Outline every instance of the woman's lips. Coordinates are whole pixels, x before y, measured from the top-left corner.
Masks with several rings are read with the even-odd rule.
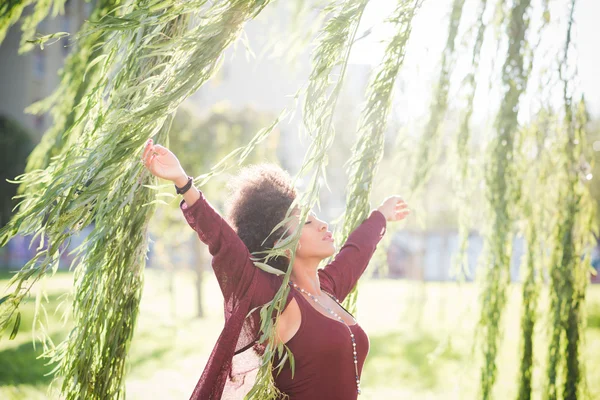
[[[326,234],[324,238],[321,240],[328,241],[334,242],[334,240],[331,233],[327,233],[329,234]]]

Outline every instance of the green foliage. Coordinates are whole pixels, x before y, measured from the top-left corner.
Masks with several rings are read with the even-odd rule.
[[[404,60],[406,46],[412,29],[412,20],[421,2],[409,0],[400,0],[394,13],[390,18],[390,22],[394,23],[397,31],[388,44],[385,51],[383,60],[374,72],[368,87],[367,100],[361,114],[356,141],[352,150],[352,155],[347,163],[349,180],[346,196],[346,210],[342,227],[336,239],[339,248],[347,239],[350,233],[360,225],[368,216],[370,209],[369,199],[372,188],[373,181],[384,151],[384,138],[387,121],[393,98],[393,91],[397,76]],[[356,286],[345,299],[343,305],[350,313],[355,314],[358,291]]]
[[[530,400],[533,390],[534,350],[534,331],[537,320],[537,313],[541,276],[547,261],[541,244],[549,241],[549,233],[552,228],[546,224],[549,219],[547,210],[553,207],[548,202],[548,197],[542,194],[551,191],[552,166],[545,148],[550,146],[547,133],[552,125],[551,111],[541,110],[536,120],[532,122],[530,127],[521,130],[517,133],[515,143],[515,169],[521,185],[519,189],[520,211],[526,244],[526,253],[522,263],[525,274],[522,290],[521,341],[520,346],[521,356],[518,380],[519,387],[518,398],[522,400]],[[543,31],[549,22],[549,2],[544,0],[542,14],[542,23],[539,29],[539,41],[529,49],[530,61],[526,71],[527,76],[531,72],[535,53],[541,40]]]
[[[480,331],[482,335],[481,342],[483,357],[483,365],[480,378],[482,399],[490,399],[495,381],[497,369],[496,362],[498,343],[501,337],[500,322],[506,302],[506,289],[510,279],[510,258],[512,251],[512,229],[515,216],[513,210],[518,201],[518,193],[513,164],[514,138],[518,128],[517,119],[519,100],[527,85],[527,77],[523,57],[523,47],[526,42],[526,34],[529,23],[528,11],[530,6],[530,0],[518,0],[512,6],[506,32],[509,38],[508,51],[502,70],[503,96],[495,124],[496,134],[488,146],[487,161],[484,172],[486,200],[488,204],[489,214],[488,218],[489,222],[484,231],[484,266],[482,279]]]
[[[552,162],[552,156],[545,149],[550,146],[553,138],[549,133],[554,131],[555,119],[549,110],[541,110],[531,124],[518,132],[515,153],[515,168],[521,179],[523,190],[519,206],[521,215],[519,224],[524,232],[526,250],[521,264],[523,269],[520,357],[520,365],[518,379],[519,390],[518,395],[519,400],[530,399],[533,391],[534,347],[535,326],[538,320],[538,305],[542,280],[548,260],[542,244],[551,240],[550,233],[552,229],[550,224],[553,207],[555,200],[553,196],[543,195],[552,193],[552,189],[554,168]]]
[[[38,115],[49,112],[52,118],[52,124],[32,153],[27,162],[26,173],[47,168],[52,158],[58,156],[63,150],[68,148],[79,139],[84,129],[84,124],[79,122],[94,105],[81,102],[84,97],[98,85],[104,71],[98,64],[90,64],[94,60],[100,60],[100,56],[104,53],[104,46],[107,35],[100,31],[95,31],[84,35],[76,42],[73,50],[67,57],[60,73],[61,82],[53,93],[45,99],[30,105],[25,111]],[[92,24],[98,23],[101,18],[117,11],[115,7],[119,4],[120,0],[99,0],[89,19],[82,28],[82,32],[87,32]]]
[[[0,43],[4,40],[9,28],[19,20],[24,9],[35,0],[8,0],[3,2],[0,6]]]
[[[36,38],[36,29],[39,24],[43,20],[49,15],[55,16],[64,11],[64,6],[67,0],[6,0],[0,7],[0,44],[3,41],[9,28],[13,25],[18,22],[25,8],[30,5],[35,4],[32,10],[22,21],[22,30],[21,43],[19,53],[30,51],[38,44],[42,45],[46,41],[53,38],[52,34]]]
[[[23,18],[22,23],[22,29],[23,33],[21,37],[21,41],[19,53],[23,53],[32,50],[36,44],[44,45],[42,43],[52,38],[51,35],[47,35],[41,38],[35,38],[36,34],[36,29],[40,22],[50,15],[52,9],[52,15],[55,16],[60,12],[64,13],[64,6],[67,0],[33,0],[32,3],[35,3],[35,6],[30,14]]]
[[[553,238],[552,256],[550,265],[551,309],[551,340],[549,346],[547,374],[546,398],[551,400],[560,398],[567,399],[581,398],[587,396],[583,359],[581,349],[584,342],[585,316],[583,306],[585,301],[586,289],[589,279],[590,263],[589,254],[582,258],[596,241],[591,235],[595,218],[595,205],[585,182],[591,178],[587,175],[591,168],[586,161],[589,157],[586,141],[587,112],[583,99],[577,104],[573,104],[567,72],[574,12],[576,1],[571,0],[563,57],[559,67],[559,75],[563,86],[564,122],[559,127],[557,163],[558,171],[557,179],[561,182],[557,202],[559,204]]]

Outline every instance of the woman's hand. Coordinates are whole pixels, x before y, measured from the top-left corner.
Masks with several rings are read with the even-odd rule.
[[[400,196],[391,196],[386,198],[383,202],[377,209],[379,211],[384,215],[387,221],[400,221],[406,218],[410,213],[410,209],[408,209],[408,206]]]
[[[187,176],[176,156],[166,148],[160,145],[154,145],[152,139],[149,139],[145,146],[142,158],[144,165],[152,174],[158,177],[175,182],[175,183],[183,181],[185,183],[187,180]]]

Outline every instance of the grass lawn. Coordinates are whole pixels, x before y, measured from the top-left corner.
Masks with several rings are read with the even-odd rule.
[[[469,284],[431,283],[385,280],[366,280],[360,287],[358,320],[370,336],[370,350],[362,376],[363,399],[476,399],[479,376],[478,352],[474,345],[474,326],[478,315],[476,286]],[[179,271],[174,277],[175,297],[169,296],[168,285],[172,275],[154,270],[146,272],[146,281],[136,333],[132,345],[126,385],[128,399],[188,399],[223,325],[222,298],[215,280],[207,273],[204,296],[207,317],[201,320],[195,318],[193,274]],[[5,337],[0,342],[0,399],[58,399],[56,392],[47,392],[51,377],[45,375],[53,368],[40,358],[41,346],[33,347],[32,329],[34,297],[22,308],[23,316],[20,332],[12,342]],[[519,352],[520,285],[512,285],[510,289],[510,301],[503,321],[505,334],[499,355],[498,376],[495,392],[495,399],[515,399]],[[587,374],[591,398],[600,398],[600,285],[589,289],[587,306],[588,324],[584,354],[587,361]],[[69,273],[60,273],[45,284],[50,303],[46,305],[48,312],[48,329],[54,341],[63,339],[70,328],[59,321],[67,301],[55,315],[54,310],[70,289],[72,277]],[[536,369],[534,373],[535,399],[541,399],[546,357],[546,313],[540,313],[535,342]],[[7,275],[0,275],[0,286],[3,290],[7,282]],[[543,303],[540,309],[547,309],[547,304]],[[547,294],[543,292],[542,299],[547,300]]]

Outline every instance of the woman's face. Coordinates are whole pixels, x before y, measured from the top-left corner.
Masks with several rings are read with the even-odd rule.
[[[314,212],[311,212],[308,217],[302,229],[301,234],[296,252],[296,258],[309,259],[318,259],[318,261],[322,260],[331,256],[335,253],[335,247],[332,234],[328,229],[328,224],[318,218]]]

